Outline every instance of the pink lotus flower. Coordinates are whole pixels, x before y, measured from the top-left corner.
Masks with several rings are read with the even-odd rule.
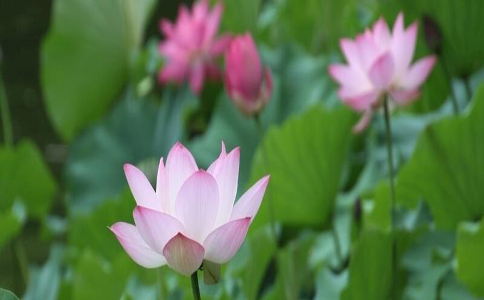
[[[196,93],[200,92],[206,77],[213,79],[220,78],[221,73],[215,60],[217,56],[221,55],[230,42],[230,36],[214,37],[217,33],[223,6],[219,3],[215,5],[212,11],[209,11],[209,7],[208,0],[201,0],[193,5],[192,13],[185,6],[181,6],[176,23],[173,24],[166,20],[161,20],[161,30],[167,39],[160,44],[159,51],[168,61],[159,74],[159,79],[161,83],[172,82],[181,83],[188,79],[191,89]]]
[[[272,93],[272,76],[269,68],[263,67],[255,44],[250,33],[233,38],[225,54],[225,84],[228,95],[235,105],[245,114],[249,116],[260,111],[269,101]]]
[[[160,160],[155,191],[142,171],[127,163],[124,168],[127,180],[137,204],[133,213],[135,226],[124,222],[115,223],[111,228],[124,249],[133,260],[143,267],[154,268],[167,264],[173,269],[186,276],[190,275],[198,269],[204,260],[219,264],[227,262],[235,255],[245,238],[249,226],[258,211],[270,177],[265,176],[251,187],[234,205],[237,189],[240,150],[236,148],[227,154],[223,145],[219,158],[213,162],[207,171],[199,169],[191,153],[181,144],[177,142],[168,155],[166,165]]]
[[[406,105],[420,96],[419,88],[431,71],[436,61],[436,56],[428,56],[421,59],[411,65],[417,38],[417,31],[418,27],[416,21],[405,30],[403,13],[399,13],[391,33],[385,20],[381,17],[375,24],[372,30],[368,29],[363,33],[357,36],[355,41],[345,38],[340,41],[341,48],[349,65],[334,64],[329,67],[329,74],[341,85],[338,94],[342,101],[354,109],[366,113],[356,127],[356,131],[363,130],[371,119],[372,111],[379,107],[384,96],[389,94],[395,105]]]

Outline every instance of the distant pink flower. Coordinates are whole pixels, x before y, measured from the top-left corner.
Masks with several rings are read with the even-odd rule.
[[[161,83],[172,82],[181,83],[188,79],[191,88],[195,93],[199,93],[202,89],[203,83],[206,77],[219,80],[221,73],[215,59],[222,54],[230,41],[230,37],[226,35],[219,38],[214,37],[217,33],[222,11],[222,4],[218,3],[214,6],[213,10],[209,12],[209,7],[208,0],[201,0],[194,4],[191,13],[185,5],[181,6],[175,25],[166,20],[162,20],[160,25],[161,29],[167,39],[160,43],[159,50],[162,55],[167,58],[167,63],[159,73],[159,79]]]
[[[250,33],[233,38],[225,54],[225,84],[228,95],[235,105],[246,115],[251,115],[258,112],[269,102],[272,92],[272,76],[269,68],[262,66],[261,60],[255,44]]]
[[[371,119],[372,111],[380,106],[382,98],[388,93],[396,105],[406,105],[420,96],[419,88],[428,76],[436,61],[436,56],[428,56],[421,59],[411,65],[417,38],[418,27],[416,21],[405,30],[403,13],[399,13],[391,33],[385,20],[381,18],[376,22],[372,29],[368,29],[356,37],[355,41],[345,38],[340,41],[340,45],[349,65],[334,64],[329,67],[329,74],[341,85],[338,94],[342,101],[357,111],[366,112],[361,122],[356,126],[356,130],[362,130]]]
[[[168,155],[166,165],[160,160],[155,191],[142,172],[134,166],[126,164],[124,168],[127,180],[137,204],[133,213],[135,226],[124,222],[115,223],[111,228],[124,249],[133,260],[143,267],[154,268],[167,264],[173,269],[186,276],[190,275],[198,269],[204,260],[219,264],[227,262],[235,255],[245,238],[249,226],[258,211],[269,180],[269,176],[264,177],[256,183],[234,204],[237,191],[240,150],[236,148],[227,154],[223,145],[219,158],[205,171],[198,168],[192,155],[182,144],[176,143]]]

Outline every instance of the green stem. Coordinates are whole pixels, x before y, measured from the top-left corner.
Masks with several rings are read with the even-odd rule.
[[[0,73],[0,107],[3,129],[3,133],[5,144],[8,148],[13,146],[13,140],[12,127],[9,108],[8,101],[3,80]]]
[[[198,270],[191,275],[191,281],[193,296],[194,300],[201,300],[200,292],[199,287],[198,278],[197,274]]]
[[[263,131],[261,122],[259,114],[255,114],[254,117],[257,126],[260,144],[261,149],[262,153],[262,160],[263,164],[266,169],[269,169],[269,164],[266,153],[263,140]],[[272,197],[268,194],[267,195],[269,206],[269,215],[271,226],[271,232],[277,249],[279,244],[278,241],[276,230],[276,221],[274,209],[274,205]]]
[[[392,143],[392,138],[390,118],[389,105],[389,98],[384,99],[384,113],[386,132],[386,138],[387,150],[388,162],[390,174],[390,184],[391,206],[391,230],[393,235],[392,256],[393,283],[393,300],[397,299],[398,279],[398,269],[397,248],[396,225],[395,193],[394,176],[395,175],[394,170],[393,158]]]

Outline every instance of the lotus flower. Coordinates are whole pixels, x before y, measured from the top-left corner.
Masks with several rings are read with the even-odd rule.
[[[421,59],[411,65],[417,38],[418,27],[416,21],[405,30],[403,13],[399,13],[391,33],[383,17],[379,19],[372,28],[357,36],[355,41],[345,38],[340,41],[340,45],[348,63],[347,65],[334,64],[329,67],[329,74],[341,85],[338,94],[342,101],[354,109],[366,113],[354,129],[359,132],[371,121],[372,111],[380,106],[383,98],[389,93],[395,105],[406,105],[419,97],[419,88],[428,76],[436,61],[436,56],[428,56]]]
[[[160,160],[155,191],[142,172],[132,165],[126,164],[124,168],[127,180],[137,205],[133,213],[135,225],[122,222],[115,223],[111,228],[124,249],[135,262],[146,268],[156,268],[166,264],[183,275],[189,276],[199,268],[204,260],[221,265],[233,257],[243,242],[250,224],[258,211],[270,177],[265,176],[251,187],[234,205],[237,189],[240,150],[236,148],[227,154],[223,143],[221,154],[206,171],[198,168],[192,155],[182,144],[176,143],[169,153],[165,164]]]
[[[204,81],[206,77],[214,79],[220,78],[221,73],[215,60],[217,56],[221,55],[230,41],[230,36],[216,37],[222,12],[222,5],[219,3],[215,5],[212,11],[209,10],[208,0],[201,0],[194,4],[191,13],[186,6],[181,6],[176,23],[174,24],[166,20],[162,20],[160,26],[166,38],[159,46],[160,53],[167,59],[167,63],[162,69],[159,74],[159,81],[162,83],[170,82],[181,83],[188,80],[193,91],[198,94],[201,90]]]
[[[263,67],[255,44],[250,33],[233,38],[225,54],[225,84],[228,95],[233,102],[245,115],[249,116],[259,112],[269,101],[272,93],[272,76],[269,68]]]

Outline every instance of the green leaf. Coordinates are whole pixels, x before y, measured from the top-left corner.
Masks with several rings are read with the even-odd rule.
[[[341,299],[340,294],[347,283],[348,279],[348,272],[343,272],[339,274],[334,274],[330,269],[326,268],[319,271],[317,276],[316,283],[316,291],[315,300],[336,300]]]
[[[138,164],[144,162],[143,166],[151,170],[156,170],[161,156],[166,155],[174,143],[183,138],[183,119],[185,111],[193,105],[194,99],[192,94],[185,89],[177,92],[167,91],[161,107],[150,101],[133,98],[129,93],[114,109],[106,119],[92,127],[81,136],[72,144],[66,168],[66,177],[69,190],[67,199],[69,212],[89,212],[107,198],[112,197],[121,192],[126,185],[123,169],[125,163]]]
[[[18,201],[13,204],[11,210],[4,212],[0,212],[0,250],[5,243],[18,234],[19,234],[25,221],[26,217],[26,213],[25,208],[22,202]]]
[[[36,300],[34,299],[52,300],[59,299],[57,297],[61,279],[61,259],[63,256],[63,248],[58,245],[54,245],[51,249],[49,258],[42,268],[35,268],[31,269],[31,277],[26,293],[23,298],[25,300]]]
[[[19,300],[19,298],[12,293],[12,292],[2,288],[0,288],[0,300]]]
[[[254,32],[256,28],[257,24],[259,11],[261,0],[222,0],[224,10],[223,15],[221,26],[222,32],[226,31],[232,33],[244,33],[248,31]],[[215,0],[210,1],[213,3],[219,2]]]
[[[0,148],[0,212],[10,209],[15,201],[18,200],[24,204],[29,215],[34,217],[41,218],[49,212],[52,203],[52,199],[56,190],[56,183],[46,164],[43,160],[42,155],[34,143],[28,140],[23,140],[14,148]]]
[[[392,240],[391,236],[376,230],[364,230],[360,236],[356,244],[350,261],[349,270],[349,280],[347,294],[349,299],[355,300],[358,299],[372,299],[379,300],[388,299],[391,290],[392,282]]]
[[[484,262],[483,254],[484,252],[484,219],[483,217],[479,223],[462,222],[459,226],[457,232],[456,254],[457,258],[457,278],[463,283],[477,296],[484,297],[484,279],[482,269]]]
[[[112,102],[121,91],[127,80],[131,61],[141,45],[144,28],[155,2],[154,0],[107,0],[103,1],[87,0],[57,0],[53,2],[52,21],[51,27],[43,43],[41,51],[41,80],[48,113],[59,134],[66,140],[70,140],[84,127],[104,114]]]
[[[364,201],[363,205],[364,217],[364,227],[367,228],[379,229],[383,231],[389,231],[391,227],[391,207],[390,186],[388,181],[381,181],[376,187],[374,192],[374,196],[372,201]]]
[[[305,110],[308,106],[321,100],[328,91],[327,79],[320,75],[325,72],[326,62],[324,58],[310,56],[297,47],[287,46],[272,52],[266,48],[261,48],[262,57],[267,61],[273,71],[274,79],[274,91],[270,102],[261,115],[262,126],[264,130],[273,124],[279,124],[290,115],[298,114]],[[248,180],[252,158],[257,147],[259,138],[258,129],[254,120],[245,118],[230,101],[226,96],[222,94],[213,114],[209,127],[204,135],[193,140],[190,147],[200,167],[207,168],[213,160],[217,158],[220,152],[221,141],[225,141],[228,149],[241,146],[241,157],[239,181],[239,186],[244,187]]]
[[[72,294],[72,299],[76,300],[89,299],[119,299],[123,293],[133,263],[124,253],[111,262],[106,261],[99,257],[91,251],[85,250],[76,266]]]
[[[427,202],[434,217],[437,226],[443,228],[455,228],[460,220],[475,220],[484,214],[484,172],[484,141],[482,137],[482,121],[484,117],[484,85],[481,85],[473,100],[473,106],[471,111],[460,116],[443,119],[427,127],[423,134],[421,135],[414,153],[409,162],[401,169],[397,183],[397,201],[410,206],[415,206],[421,196]]]
[[[239,278],[242,283],[241,289],[242,288],[246,299],[252,300],[257,299],[258,294],[264,275],[276,248],[273,240],[271,228],[268,226],[261,228],[248,237],[234,258],[229,262],[227,269],[223,274],[223,278]]]
[[[300,226],[307,225],[323,225],[328,219],[333,209],[336,196],[340,184],[351,137],[351,130],[354,120],[354,116],[349,110],[342,108],[332,111],[320,106],[315,106],[302,115],[289,119],[280,127],[274,127],[269,130],[259,148],[253,162],[252,183],[268,173],[272,176],[262,205],[252,227],[264,224],[269,220],[269,207],[273,208],[276,219],[284,224]]]
[[[72,216],[70,220],[68,240],[71,247],[75,247],[80,250],[88,248],[92,249],[100,256],[106,259],[111,259],[120,253],[124,251],[121,246],[108,227],[119,221],[124,221],[129,223],[133,223],[132,212],[135,206],[135,202],[130,191],[127,187],[121,195],[112,199],[108,199],[89,215],[84,215]]]

